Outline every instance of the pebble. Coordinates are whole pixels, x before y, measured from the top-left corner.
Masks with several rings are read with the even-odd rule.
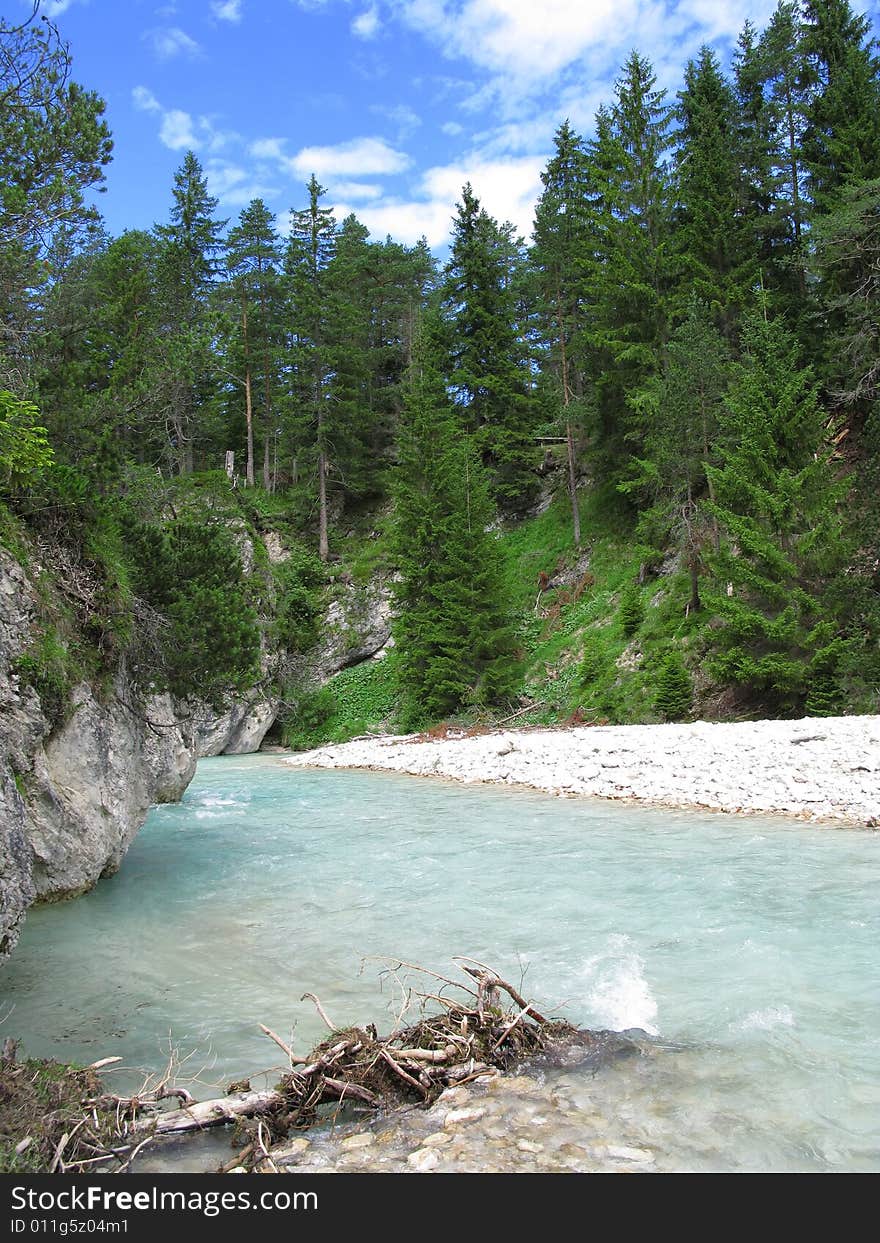
[[[374,1144],[375,1138],[371,1132],[363,1132],[347,1136],[340,1143],[340,1147],[344,1150],[353,1150],[365,1148]]]
[[[485,1116],[485,1110],[472,1107],[449,1111],[444,1121],[444,1126],[448,1128],[456,1126],[465,1123],[478,1121]]]
[[[431,1170],[438,1165],[440,1158],[438,1153],[433,1148],[422,1148],[411,1153],[407,1158],[407,1165],[413,1170],[420,1172],[426,1172]]]
[[[367,767],[422,775],[435,774],[463,781],[491,781],[526,785],[550,792],[642,800],[676,806],[708,807],[725,811],[761,812],[840,819],[861,825],[877,816],[880,794],[876,736],[880,727],[879,716],[823,717],[820,731],[815,721],[801,720],[614,726],[525,731],[419,743],[392,737],[353,742],[291,756],[285,762],[297,767]],[[809,765],[804,767],[805,749],[809,749]]]

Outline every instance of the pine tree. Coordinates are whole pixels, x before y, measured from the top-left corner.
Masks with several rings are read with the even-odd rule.
[[[293,390],[290,396],[295,451],[304,448],[314,456],[318,483],[319,528],[318,533],[319,555],[322,562],[329,559],[328,504],[328,481],[331,465],[328,413],[330,367],[328,341],[329,337],[327,275],[336,247],[336,225],[331,211],[319,202],[326,192],[313,174],[308,184],[308,206],[291,212],[291,231],[285,261],[289,303],[289,332],[291,341]]]
[[[854,15],[848,0],[804,0],[803,46],[808,60],[812,95],[807,111],[804,148],[814,209],[823,214],[835,205],[842,187],[880,177],[880,61],[867,17]]]
[[[590,179],[596,190],[591,210],[596,230],[595,255],[589,278],[592,305],[585,336],[597,389],[603,467],[615,476],[626,460],[626,442],[639,454],[646,424],[638,409],[642,389],[659,371],[669,328],[672,257],[670,251],[670,179],[666,156],[672,140],[670,130],[672,113],[648,60],[633,52],[617,85],[614,107],[597,113],[596,135],[590,150]]]
[[[832,639],[837,622],[823,596],[825,584],[848,557],[840,505],[846,490],[828,446],[827,418],[818,401],[818,387],[810,369],[799,364],[797,342],[781,321],[755,316],[748,322],[745,336],[746,354],[728,396],[722,422],[727,435],[720,466],[707,468],[717,496],[712,510],[721,530],[720,547],[711,559],[714,581],[711,601],[719,624],[709,632],[714,649],[713,672],[724,680],[745,687],[771,708],[791,711],[803,706],[813,661]]]
[[[227,241],[226,262],[240,314],[237,318],[240,330],[246,421],[246,480],[252,487],[255,480],[254,449],[254,405],[262,405],[263,439],[263,485],[267,491],[272,490],[273,478],[271,450],[276,444],[275,412],[282,319],[281,247],[272,215],[261,199],[254,199],[240,214],[239,223],[230,231]],[[254,400],[255,387],[258,395],[258,404]]]
[[[179,474],[193,471],[201,409],[217,390],[211,351],[210,297],[220,275],[222,244],[221,234],[226,222],[213,218],[219,201],[208,193],[207,179],[195,154],[189,150],[175,175],[170,224],[157,226],[156,233],[161,245],[158,263],[158,291],[163,319],[161,334],[164,346],[162,369],[156,378],[161,387],[171,435],[173,455]]]
[[[441,719],[467,706],[495,701],[510,691],[514,676],[514,642],[503,599],[497,545],[486,529],[492,514],[485,475],[438,370],[441,331],[433,315],[427,315],[418,340],[405,403],[395,487],[395,545],[400,574],[395,590],[397,616],[394,626],[398,675],[403,702],[403,722],[406,727]]]
[[[703,46],[697,62],[690,61],[685,72],[685,88],[679,95],[677,149],[675,188],[677,200],[675,248],[679,257],[682,304],[695,298],[707,306],[718,328],[730,339],[756,276],[756,266],[742,209],[742,178],[737,111],[734,93],[722,75],[715,53]]]
[[[467,183],[454,219],[450,258],[444,273],[443,298],[449,331],[452,361],[451,382],[471,433],[490,472],[494,495],[499,504],[517,507],[529,498],[534,486],[534,452],[526,370],[515,320],[513,289],[514,266],[520,258],[511,225],[499,226],[483,209]]]
[[[544,189],[536,207],[533,245],[530,258],[538,290],[542,335],[550,347],[550,364],[557,375],[565,427],[569,492],[571,501],[574,545],[579,548],[581,540],[580,516],[576,485],[577,475],[575,426],[584,389],[583,378],[577,367],[576,350],[583,327],[585,292],[585,271],[590,238],[589,233],[587,160],[583,142],[565,121],[555,134],[555,152],[541,176]]]

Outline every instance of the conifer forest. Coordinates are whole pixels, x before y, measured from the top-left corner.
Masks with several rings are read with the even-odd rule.
[[[95,204],[114,147],[101,97],[77,80],[74,54],[50,20],[0,20],[0,542],[22,560],[51,545],[58,587],[20,672],[62,716],[71,684],[125,667],[143,688],[221,701],[263,679],[284,699],[279,736],[295,747],[372,728],[420,729],[445,721],[649,721],[878,712],[880,681],[880,53],[870,25],[846,0],[781,0],[764,30],[745,24],[729,65],[707,47],[681,69],[681,90],[661,90],[647,49],[631,51],[587,134],[563,122],[552,136],[530,237],[486,213],[476,185],[462,186],[442,262],[427,247],[373,237],[354,215],[336,219],[314,174],[280,230],[277,215],[259,198],[224,220],[196,153],[187,152],[167,190],[168,214],[151,229],[108,234]],[[349,667],[324,686],[307,671],[335,592],[389,583],[395,645],[385,660]],[[264,556],[269,532],[286,555]]]

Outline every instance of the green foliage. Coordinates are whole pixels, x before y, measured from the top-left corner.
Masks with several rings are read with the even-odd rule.
[[[606,668],[604,654],[597,643],[587,643],[578,670],[578,682],[581,687],[589,689],[601,678]]]
[[[639,629],[645,617],[644,603],[639,585],[630,581],[625,588],[621,596],[618,612],[618,617],[623,633],[627,638],[631,638]]]
[[[14,662],[13,670],[19,677],[22,687],[31,686],[39,696],[42,711],[53,724],[58,724],[64,719],[68,696],[76,677],[77,670],[66,645],[55,629],[48,629],[39,635],[25,652]]]
[[[327,740],[327,724],[338,709],[338,701],[331,686],[327,685],[318,689],[300,690],[298,694],[289,692],[283,711],[282,727],[282,738],[284,745],[294,750],[308,750],[318,746]]]
[[[454,411],[436,369],[436,323],[428,322],[420,342],[407,399],[397,479],[395,547],[401,575],[394,589],[399,612],[393,629],[406,726],[447,717],[464,706],[496,702],[508,693],[514,681],[514,638],[506,613],[498,548],[488,528],[492,513],[485,476]]]
[[[0,391],[0,495],[12,498],[22,491],[33,487],[53,462],[53,451],[49,444],[46,430],[39,422],[39,411],[33,403],[15,397],[10,391]]]
[[[321,615],[322,597],[321,588],[325,577],[323,567],[318,559],[299,546],[283,561],[274,566],[272,575],[276,592],[273,610],[274,635],[279,645],[290,652],[303,652],[318,638],[318,627]]]
[[[665,721],[680,721],[688,718],[692,710],[693,702],[693,686],[691,677],[678,651],[673,650],[665,657],[660,666],[656,684],[655,705],[658,712]]]
[[[813,660],[838,625],[824,599],[824,583],[846,562],[847,552],[841,504],[847,486],[832,467],[825,422],[811,370],[799,365],[797,344],[781,322],[754,317],[746,334],[748,351],[728,398],[724,419],[728,436],[721,469],[708,468],[718,502],[710,507],[722,532],[721,544],[710,560],[715,580],[710,600],[721,624],[711,631],[715,675],[761,694],[778,709],[790,711],[803,706]]]
[[[156,611],[158,624],[152,627],[146,624],[132,658],[138,675],[145,684],[181,697],[196,696],[220,705],[229,694],[252,684],[258,674],[260,642],[256,616],[248,603],[239,550],[227,526],[182,518],[163,527],[130,521],[126,534],[133,559],[132,584],[136,594]]]

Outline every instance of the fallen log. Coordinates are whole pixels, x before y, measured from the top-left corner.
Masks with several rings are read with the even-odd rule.
[[[151,1131],[157,1135],[176,1134],[200,1130],[239,1119],[252,1117],[282,1109],[285,1104],[285,1097],[280,1091],[273,1089],[234,1093],[224,1097],[201,1102],[196,1102],[183,1108],[162,1114],[137,1119],[129,1128],[130,1134],[143,1134]]]

